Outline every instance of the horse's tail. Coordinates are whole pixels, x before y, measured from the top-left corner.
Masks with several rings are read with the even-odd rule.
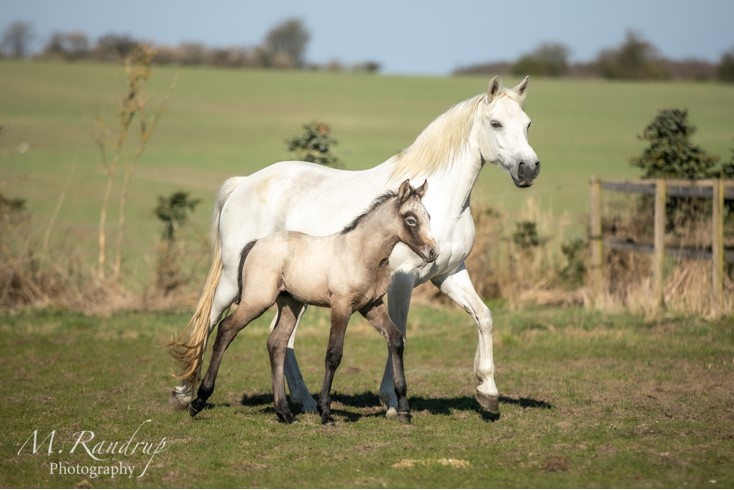
[[[194,313],[186,327],[175,340],[169,344],[169,352],[180,367],[180,371],[176,376],[194,386],[198,380],[207,340],[209,334],[213,299],[222,274],[222,256],[220,232],[219,228],[221,212],[225,203],[243,177],[234,177],[225,181],[219,191],[213,213],[210,234],[211,264],[208,272],[203,290]]]

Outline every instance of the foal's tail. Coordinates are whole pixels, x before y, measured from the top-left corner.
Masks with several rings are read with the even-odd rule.
[[[207,339],[210,332],[212,307],[214,296],[222,274],[222,256],[220,232],[219,228],[221,211],[225,203],[243,177],[235,177],[226,180],[220,189],[217,198],[212,218],[210,237],[211,263],[203,290],[194,313],[184,330],[169,345],[169,352],[179,366],[180,372],[175,376],[193,386],[198,380]]]

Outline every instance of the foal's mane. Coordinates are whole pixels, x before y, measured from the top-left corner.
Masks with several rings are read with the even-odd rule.
[[[345,234],[350,232],[354,230],[360,223],[367,216],[380,206],[390,199],[397,196],[397,192],[390,190],[379,196],[370,204],[366,211],[365,211],[354,219],[351,223],[344,227],[340,233]]]

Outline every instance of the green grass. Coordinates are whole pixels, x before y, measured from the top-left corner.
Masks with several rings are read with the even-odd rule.
[[[191,221],[192,234],[205,237],[214,194],[225,177],[250,173],[274,161],[290,158],[284,140],[301,131],[301,124],[317,119],[330,123],[339,145],[334,149],[351,170],[376,165],[410,143],[428,123],[451,105],[486,90],[485,77],[434,78],[170,67],[155,67],[149,89],[155,105],[169,90],[172,80],[177,80],[167,109],[137,169],[130,195],[126,265],[129,278],[147,278],[152,244],[160,230],[152,211],[157,196],[184,189],[203,201]],[[734,86],[709,83],[616,83],[603,81],[532,79],[526,108],[533,120],[531,142],[542,161],[542,173],[533,188],[519,191],[497,168],[486,168],[473,195],[475,203],[503,208],[509,217],[530,197],[557,214],[571,213],[571,233],[582,233],[587,205],[588,177],[635,177],[636,171],[627,164],[629,158],[639,154],[644,144],[635,138],[662,107],[688,107],[691,120],[699,129],[695,139],[707,150],[728,159],[734,134]],[[89,135],[98,111],[113,125],[119,99],[126,88],[122,68],[114,65],[0,61],[0,191],[7,196],[27,199],[39,234],[43,233],[72,168],[71,184],[55,229],[54,242],[72,241],[93,259],[97,223],[104,179],[96,146]],[[22,154],[16,150],[24,142],[31,148]],[[112,208],[110,226],[117,222]]]
[[[322,428],[316,415],[300,414],[292,427],[279,424],[273,411],[266,346],[268,319],[263,318],[243,332],[227,351],[210,408],[192,420],[186,413],[170,411],[167,400],[170,363],[160,347],[188,318],[184,313],[124,313],[105,318],[49,311],[0,316],[0,370],[6,391],[0,410],[3,427],[0,487],[620,487],[692,487],[731,488],[734,484],[734,432],[730,397],[734,389],[734,323],[731,318],[710,323],[696,318],[664,318],[648,323],[634,316],[592,313],[577,309],[532,309],[513,314],[498,304],[494,309],[497,380],[503,395],[499,421],[485,419],[473,398],[475,383],[471,368],[477,335],[469,316],[455,308],[413,307],[405,361],[414,423],[408,427],[383,417],[376,394],[385,356],[384,340],[362,321],[354,320],[348,330],[344,361],[334,380],[336,427]],[[96,464],[80,450],[69,453],[81,430],[94,432],[94,441],[125,442],[147,420],[133,442],[166,443],[141,479],[50,475],[50,464],[62,461],[71,466]],[[299,359],[308,385],[315,391],[320,384],[329,321],[325,310],[313,310],[307,315],[298,336]],[[46,454],[48,440],[36,454],[20,448],[36,429],[40,439],[56,430],[52,454]],[[102,465],[123,463],[136,466],[136,477],[150,458],[139,453],[126,456],[112,455]]]

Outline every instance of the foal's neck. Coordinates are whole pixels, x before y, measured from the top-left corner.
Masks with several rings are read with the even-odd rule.
[[[390,199],[380,205],[362,219],[353,230],[343,236],[350,242],[349,250],[357,257],[359,261],[370,267],[378,267],[381,261],[389,257],[396,244],[400,241],[395,226],[396,218],[395,203],[394,199]]]

